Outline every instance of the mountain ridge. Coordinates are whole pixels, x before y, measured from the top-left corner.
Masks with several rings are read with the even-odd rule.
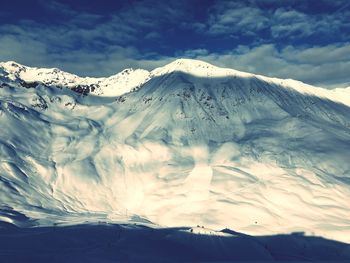
[[[274,84],[285,87],[294,89],[299,92],[316,96],[327,98],[344,104],[350,106],[350,98],[345,96],[350,92],[350,88],[338,88],[333,90],[329,90],[311,85],[292,79],[284,79],[276,78],[234,70],[234,69],[218,67],[206,62],[198,60],[180,58],[162,67],[157,68],[151,71],[129,68],[108,77],[81,77],[77,75],[63,71],[57,68],[41,68],[25,66],[13,61],[4,62],[0,62],[0,68],[9,75],[10,79],[20,79],[30,83],[33,82],[40,82],[51,85],[55,84],[59,86],[72,87],[81,85],[89,87],[88,92],[83,94],[90,93],[101,96],[120,96],[133,90],[138,88],[152,78],[173,72],[178,71],[201,77],[233,77],[250,78],[255,77]]]

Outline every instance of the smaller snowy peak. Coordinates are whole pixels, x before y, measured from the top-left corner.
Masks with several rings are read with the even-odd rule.
[[[14,80],[18,79],[27,82],[41,82],[45,84],[59,85],[72,86],[83,79],[73,74],[62,71],[57,68],[40,68],[25,66],[15,62],[11,61],[6,62],[0,63],[0,66],[6,74],[9,79]]]
[[[98,78],[90,77],[80,77],[74,74],[68,73],[56,68],[38,68],[25,66],[12,61],[0,63],[0,74],[12,81],[17,81],[28,83],[41,83],[46,85],[66,87],[80,93],[86,94],[91,93],[95,95],[106,96],[119,96],[138,88],[149,79],[150,74],[147,70],[137,69],[126,69],[115,75],[108,77],[102,77]]]
[[[0,74],[3,75],[12,80],[19,78],[21,73],[26,71],[26,67],[13,61],[10,61],[6,62],[0,62]]]
[[[24,69],[26,67],[13,61],[8,61],[6,62],[0,62],[0,67],[4,69],[5,71],[10,72],[17,72]]]
[[[110,77],[101,79],[98,83],[102,91],[103,89],[103,96],[119,96],[123,94],[127,93],[135,89],[138,89],[139,87],[150,79],[150,72],[146,70],[140,69],[134,69],[130,68],[126,69],[119,73]]]

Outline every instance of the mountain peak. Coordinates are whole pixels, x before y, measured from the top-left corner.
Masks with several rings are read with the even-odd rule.
[[[5,62],[1,62],[0,65],[5,68],[12,67],[19,67],[24,66],[14,61],[7,61]]]
[[[189,67],[198,67],[207,68],[211,67],[213,68],[217,68],[217,67],[211,64],[200,60],[185,58],[179,58],[168,64],[164,67],[184,67],[182,66]]]
[[[25,70],[26,67],[14,61],[9,61],[5,62],[0,62],[0,68],[1,68],[8,73],[11,74],[11,73],[14,74],[19,72]]]
[[[226,76],[239,73],[232,69],[221,68],[200,60],[190,59],[184,58],[180,58],[162,67],[154,69],[151,73],[155,76],[165,75],[174,72],[178,72],[176,71],[187,73],[195,76],[206,77],[215,77]]]

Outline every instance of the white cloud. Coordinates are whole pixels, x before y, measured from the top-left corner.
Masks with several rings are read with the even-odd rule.
[[[350,61],[350,43],[343,43],[341,44],[334,44],[320,47],[306,48],[301,50],[296,48],[292,46],[288,46],[283,49],[283,56],[290,61],[296,61],[294,62],[313,64],[317,65],[331,62],[333,63]]]
[[[171,3],[148,1],[131,2],[112,14],[102,17],[97,14],[76,11],[68,6],[54,1],[42,1],[48,12],[55,14],[59,13],[63,19],[49,24],[43,24],[29,20],[21,20],[13,24],[0,24],[0,61],[13,60],[23,64],[35,66],[60,67],[65,70],[81,75],[102,76],[113,74],[125,67],[133,67],[160,64],[153,60],[147,60],[148,54],[139,54],[137,50],[131,47],[136,43],[141,43],[142,39],[155,41],[161,37],[160,32],[166,21],[175,24],[179,21],[186,21],[186,10],[181,9],[182,3]],[[153,53],[152,57],[157,57]]]
[[[251,7],[240,7],[238,8],[226,9],[221,13],[215,15],[211,15],[208,22],[208,33],[215,35],[225,34],[226,32],[233,33],[239,32],[243,34],[248,34],[252,32],[260,30],[266,27],[268,22],[268,18],[264,15],[260,9]]]
[[[207,49],[199,48],[197,49],[195,49],[187,50],[183,52],[179,52],[174,56],[182,56],[190,58],[195,58],[199,56],[205,56],[209,54],[209,51]]]
[[[204,60],[217,65],[232,68],[239,70],[273,77],[284,78],[290,78],[303,81],[310,84],[322,86],[327,88],[342,87],[349,86],[350,82],[350,56],[348,51],[350,50],[350,43],[343,43],[341,44],[335,44],[322,47],[297,48],[289,46],[280,50],[273,44],[267,44],[252,48],[245,46],[241,46],[235,50],[222,53],[213,53],[205,55],[198,55],[195,58]]]
[[[0,60],[5,61],[12,60],[25,61],[29,62],[30,60],[32,65],[42,65],[42,66],[46,65],[47,50],[47,46],[41,42],[30,38],[22,38],[20,42],[17,37],[12,35],[7,35],[1,36],[0,34]]]
[[[253,1],[237,2],[229,1],[218,1],[211,10],[211,14],[205,22],[197,23],[193,25],[194,29],[201,33],[214,36],[223,36],[238,37],[244,35],[255,36],[260,38],[271,37],[275,39],[288,38],[292,40],[295,39],[316,36],[332,35],[336,34],[338,38],[342,38],[349,39],[349,36],[344,29],[350,30],[350,12],[343,8],[344,4],[338,3],[335,7],[341,7],[327,13],[309,13],[294,9],[286,3],[285,7],[278,7],[280,4],[276,1],[273,6],[267,1]],[[263,4],[269,4],[271,8],[263,8]]]

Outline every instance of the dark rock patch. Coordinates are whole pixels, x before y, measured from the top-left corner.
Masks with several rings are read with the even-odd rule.
[[[42,83],[38,82],[34,81],[36,82],[30,82],[22,81],[21,83],[21,87],[22,86],[28,89],[31,88],[35,88]]]
[[[95,91],[98,86],[99,88],[99,86],[95,84],[90,84],[92,85],[78,85],[71,88],[71,90],[72,90],[77,93],[84,95],[88,95],[90,93]]]

